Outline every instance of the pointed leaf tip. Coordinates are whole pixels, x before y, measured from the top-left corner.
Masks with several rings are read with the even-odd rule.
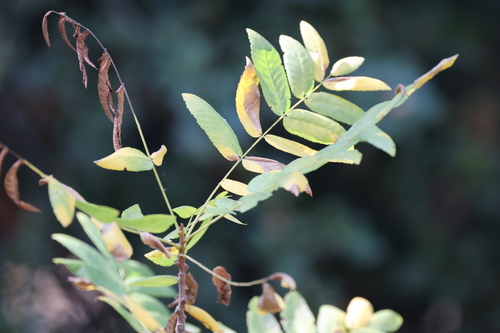
[[[157,151],[151,154],[151,158],[153,162],[156,166],[161,166],[163,162],[163,159],[166,153],[167,153],[167,149],[165,145],[162,145],[160,149]]]
[[[457,54],[453,56],[442,60],[433,68],[425,74],[415,80],[413,84],[413,89],[418,89],[440,72],[446,69],[452,67],[459,55]]]

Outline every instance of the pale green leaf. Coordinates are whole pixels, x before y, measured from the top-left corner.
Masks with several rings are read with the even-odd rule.
[[[150,170],[153,168],[153,164],[152,160],[141,151],[137,149],[129,147],[125,147],[116,151],[110,155],[94,162],[99,166],[106,169],[122,171],[135,171],[133,172]]]
[[[363,63],[365,59],[362,57],[354,56],[349,57],[343,58],[339,60],[332,66],[331,73],[332,76],[340,76],[348,74],[358,69]]]
[[[314,85],[314,63],[305,47],[299,42],[291,37],[282,35],[279,39],[280,46],[284,54],[283,56],[283,60],[291,90],[296,97],[300,99],[310,92]]]
[[[320,333],[333,333],[331,332],[345,333],[346,329],[344,325],[345,316],[345,312],[338,308],[334,306],[330,305],[322,305],[319,309],[317,320],[317,332]]]
[[[269,190],[249,194],[249,195],[242,197],[239,200],[241,204],[238,208],[238,211],[243,213],[253,208],[261,201],[263,201],[267,199],[272,196],[273,189],[269,189]]]
[[[281,172],[266,172],[268,173],[261,174],[255,177],[249,182],[248,186],[248,190],[253,193],[255,193],[263,191],[276,190],[280,181],[284,177]],[[239,199],[241,200],[246,197],[244,197]]]
[[[351,333],[387,333],[384,331],[376,328],[368,327],[360,327],[362,328],[355,329],[348,331]]]
[[[372,91],[391,90],[390,86],[389,86],[381,80],[369,77],[359,76],[353,76],[349,77],[341,77],[328,79],[323,82],[323,86],[328,89],[338,91]]]
[[[344,123],[350,125],[354,124],[364,113],[362,109],[353,103],[341,97],[325,92],[320,92],[316,93],[312,93],[305,101],[305,104],[313,111],[333,119]]]
[[[330,144],[336,142],[339,138],[339,137],[345,133],[345,129],[339,124],[333,120],[322,115],[305,110],[299,109],[293,109],[283,120],[283,127],[290,133],[299,136],[310,141],[325,144]]]
[[[394,332],[398,330],[402,326],[403,322],[403,318],[399,314],[392,310],[388,309],[384,309],[374,313],[371,318],[368,326],[370,327],[379,329],[386,332]]]
[[[89,238],[94,244],[96,247],[108,261],[114,261],[113,257],[107,249],[106,245],[102,237],[101,231],[91,222],[88,216],[80,212],[75,215],[82,226],[82,227]]]
[[[384,132],[378,127],[375,125],[367,127],[360,133],[361,140],[369,143],[378,148],[382,150],[391,156],[394,157],[396,153],[396,147],[394,142],[390,136]]]
[[[108,223],[112,222],[116,220],[119,214],[118,210],[108,206],[98,205],[86,202],[80,201],[76,201],[76,206],[79,210],[103,223]]]
[[[300,30],[303,41],[305,46],[311,57],[314,62],[315,74],[314,76],[316,81],[320,82],[324,79],[326,70],[330,63],[327,50],[324,41],[314,27],[305,21],[300,21]]]
[[[87,274],[84,267],[85,265],[83,261],[78,259],[60,258],[54,258],[53,257],[52,262],[56,264],[62,264],[66,266],[71,272],[78,276],[85,278],[87,278]]]
[[[229,214],[225,214],[224,217],[225,218],[230,221],[237,224],[243,225],[247,225],[247,224],[242,222],[232,215]]]
[[[106,303],[115,309],[129,324],[136,332],[143,333],[150,333],[152,332],[148,329],[117,301],[111,297],[103,296],[99,296],[98,299]]]
[[[194,207],[190,206],[180,206],[173,209],[173,211],[180,217],[184,219],[186,219],[190,217],[195,215],[197,213],[198,209]]]
[[[150,214],[140,218],[132,219],[117,218],[114,220],[118,225],[142,231],[146,231],[152,233],[160,233],[165,231],[174,224],[176,219],[174,215],[160,214]]]
[[[54,213],[57,219],[64,228],[71,224],[74,217],[75,211],[75,199],[73,195],[67,191],[65,187],[59,181],[52,177],[49,177],[48,184],[48,190],[50,202]]]
[[[160,301],[155,298],[145,294],[139,293],[134,293],[129,297],[135,302],[140,305],[162,326],[166,326],[167,321],[170,316],[170,312],[166,306]]]
[[[280,116],[290,108],[290,101],[291,95],[290,90],[284,69],[278,52],[266,39],[256,32],[248,28],[247,31],[251,46],[251,54],[255,69],[266,101],[274,113]]]
[[[160,287],[171,286],[177,284],[177,276],[171,275],[158,275],[156,276],[148,277],[137,280],[132,283],[128,284],[132,286],[151,287]]]
[[[285,301],[286,307],[281,313],[283,329],[288,333],[316,333],[315,318],[309,307],[303,297],[296,291],[291,291],[285,295]]]
[[[167,286],[165,287],[146,287],[131,285],[135,282],[141,279],[141,277],[135,276],[125,277],[124,282],[126,287],[129,292],[137,292],[145,294],[153,297],[160,298],[175,298],[177,295],[177,291],[172,287]]]
[[[130,276],[143,277],[149,277],[154,275],[154,272],[150,267],[143,263],[136,260],[129,259],[129,260],[124,261],[119,264],[120,268],[124,270],[125,274],[128,278]]]
[[[250,300],[249,305],[249,310],[247,311],[246,318],[248,333],[282,333],[281,327],[277,320],[275,316],[270,314],[262,315],[257,314],[257,305],[259,297],[255,296]]]
[[[126,209],[122,212],[121,217],[125,219],[135,219],[140,218],[144,216],[142,213],[140,206],[137,204],[134,205]]]
[[[231,161],[236,161],[243,154],[237,138],[235,134],[225,119],[205,101],[196,95],[184,93],[182,96],[188,109],[195,118],[200,127],[204,130],[210,140],[220,153],[227,159]]]

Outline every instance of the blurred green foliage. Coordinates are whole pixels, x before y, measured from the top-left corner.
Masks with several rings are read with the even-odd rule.
[[[192,254],[209,266],[224,265],[236,281],[249,280],[280,270],[293,276],[315,315],[320,304],[333,304],[343,309],[354,295],[368,298],[377,309],[392,308],[406,319],[400,332],[492,332],[500,330],[499,218],[500,174],[498,72],[500,2],[493,0],[466,1],[312,0],[229,1],[225,0],[162,1],[150,0],[63,1],[59,0],[5,0],[0,3],[0,139],[42,169],[78,190],[91,201],[123,209],[135,203],[140,192],[142,209],[149,213],[162,206],[152,175],[109,173],[91,163],[111,152],[111,127],[100,107],[94,84],[84,91],[76,58],[60,41],[54,40],[51,50],[46,47],[41,32],[41,18],[48,9],[64,11],[97,33],[118,64],[151,147],[169,146],[161,177],[180,203],[199,204],[231,164],[219,157],[184,106],[179,93],[192,92],[210,101],[232,125],[237,124],[234,103],[235,88],[249,52],[245,28],[255,29],[274,42],[282,31],[299,39],[298,22],[303,19],[313,24],[325,40],[333,59],[357,54],[368,59],[358,74],[380,78],[392,86],[412,81],[444,57],[457,53],[461,56],[451,71],[435,78],[402,107],[392,112],[379,126],[393,137],[399,150],[394,160],[365,144],[363,163],[358,167],[335,165],[326,167],[308,176],[316,199],[281,192],[241,220],[250,226],[216,225]],[[36,187],[36,176],[20,171],[21,197],[46,211],[40,215],[19,212],[0,190],[0,307],[0,332],[119,332],[121,323],[109,309],[79,294],[63,281],[64,272],[50,265],[51,257],[67,255],[50,237],[50,233],[63,231],[50,212],[46,189]],[[214,304],[216,296],[208,276],[193,267],[200,288],[199,305],[229,326],[243,333],[246,304],[259,290],[235,289],[231,309]],[[124,116],[123,144],[139,147],[139,139],[130,117]],[[365,108],[387,96],[378,93],[348,94],[348,98]],[[57,34],[57,20],[49,20],[49,29]],[[68,232],[83,237],[80,229],[71,227]],[[263,123],[274,116],[262,110]],[[186,182],[192,186],[183,192]]]

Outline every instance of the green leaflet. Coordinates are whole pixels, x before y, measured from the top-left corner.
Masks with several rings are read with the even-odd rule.
[[[293,109],[283,120],[283,124],[286,130],[290,133],[301,137],[310,141],[325,144],[331,144],[335,142],[345,133],[345,129],[339,124],[333,120],[322,115],[305,110],[299,109]]]
[[[360,134],[362,141],[365,141],[382,150],[392,157],[394,157],[396,153],[396,147],[394,142],[391,137],[384,132],[378,127],[375,124],[364,129]]]
[[[284,64],[291,90],[295,97],[302,98],[311,91],[314,85],[314,63],[305,47],[299,42],[291,37],[282,35],[279,39],[280,46],[284,54],[283,56]]]
[[[166,231],[169,227],[173,225],[176,219],[174,215],[160,214],[149,214],[151,215],[146,215],[140,218],[135,219],[131,219],[117,218],[114,220],[118,225],[152,233],[160,233]]]
[[[90,203],[81,201],[76,201],[76,207],[83,212],[88,215],[98,220],[103,223],[109,223],[115,221],[119,215],[119,211],[111,207],[100,205]]]
[[[247,323],[248,333],[281,333],[283,332],[275,316],[270,314],[263,315],[257,314],[257,306],[259,297],[255,296],[250,300],[249,305],[249,309],[247,312],[246,319]]]
[[[247,31],[251,46],[251,54],[253,63],[256,70],[265,99],[273,112],[279,116],[286,112],[290,107],[290,101],[291,95],[286,76],[279,54],[275,48],[264,38],[260,34],[248,28]]]
[[[139,293],[134,293],[130,295],[132,300],[140,305],[147,310],[149,314],[153,316],[160,325],[165,326],[169,317],[170,317],[170,312],[167,308],[162,302],[151,296],[145,294]]]
[[[316,333],[315,318],[303,297],[296,291],[291,291],[285,295],[285,301],[286,307],[281,313],[283,327],[286,333]]]
[[[188,109],[195,118],[200,127],[204,130],[210,140],[220,153],[227,159],[231,161],[236,161],[242,154],[242,150],[235,134],[225,119],[219,114],[205,101],[196,95],[184,93],[182,96]]]
[[[76,214],[78,220],[82,226],[82,227],[89,238],[94,244],[96,247],[108,261],[114,261],[114,257],[110,254],[102,237],[101,231],[91,222],[88,216],[80,212]]]
[[[177,276],[169,275],[158,275],[156,276],[148,277],[137,280],[129,284],[132,286],[151,287],[160,287],[171,286],[177,284]]]
[[[317,333],[345,332],[346,330],[344,323],[346,314],[344,311],[332,305],[324,305],[320,306],[318,315],[317,320]]]
[[[136,332],[144,333],[148,333],[152,332],[148,329],[146,327],[118,302],[114,299],[106,296],[102,296],[98,297],[100,301],[102,301],[106,303],[115,309],[132,327]]]
[[[385,332],[395,332],[400,328],[403,323],[403,319],[401,315],[392,310],[388,309],[383,309],[385,310],[380,310],[374,313],[372,317],[368,326],[372,328],[376,328]]]
[[[324,92],[314,92],[305,100],[305,104],[313,111],[346,124],[351,125],[355,123],[359,118],[363,116],[365,112],[360,107],[349,101],[336,95]]]
[[[137,204],[136,204],[126,209],[122,212],[121,217],[127,219],[133,219],[140,218],[144,216],[142,213],[140,206]]]

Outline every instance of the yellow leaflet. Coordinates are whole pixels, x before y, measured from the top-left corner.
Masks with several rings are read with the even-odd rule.
[[[120,262],[130,258],[133,253],[133,249],[131,245],[127,239],[118,225],[114,222],[112,223],[104,224],[101,231],[103,239],[109,252],[113,254],[116,259]]]
[[[373,78],[361,76],[353,76],[351,77],[342,77],[329,79],[323,82],[324,87],[331,90],[338,91],[343,91],[347,90],[356,91],[369,91],[392,90],[387,84],[380,80]]]
[[[185,306],[185,311],[191,316],[200,322],[207,328],[211,330],[212,332],[216,332],[223,333],[223,331],[221,327],[215,319],[208,313],[204,310],[193,305],[187,304]]]
[[[332,66],[331,73],[332,76],[339,76],[348,74],[354,71],[360,67],[364,61],[365,59],[362,57],[354,56],[350,56],[352,57],[347,57],[339,60]]]
[[[76,201],[73,195],[68,192],[63,185],[53,177],[49,177],[48,182],[48,189],[50,202],[54,213],[57,219],[63,227],[67,227],[71,224],[74,217],[75,211],[75,203]]]
[[[259,118],[260,106],[260,93],[258,87],[259,81],[255,69],[251,60],[247,57],[247,63],[239,81],[236,94],[236,108],[239,119],[248,134],[253,137],[259,137],[262,132]]]
[[[245,184],[241,182],[229,179],[225,179],[221,182],[221,186],[227,191],[236,194],[240,196],[244,196],[249,194],[252,193],[248,191],[247,184]]]
[[[137,303],[132,300],[128,295],[125,295],[124,298],[128,308],[134,317],[145,325],[150,331],[154,332],[162,327],[156,320],[147,310]]]
[[[163,144],[160,149],[157,151],[151,154],[151,159],[156,166],[161,166],[163,161],[163,159],[167,151],[167,149]]]
[[[142,171],[151,170],[153,167],[153,163],[149,157],[139,150],[129,147],[124,147],[105,157],[101,159],[93,162],[99,166],[106,169],[122,171]]]
[[[300,21],[300,29],[303,41],[306,48],[314,62],[314,66],[315,70],[314,75],[316,81],[321,82],[325,76],[325,72],[330,62],[325,44],[323,40],[319,34],[314,27],[305,21]]]

